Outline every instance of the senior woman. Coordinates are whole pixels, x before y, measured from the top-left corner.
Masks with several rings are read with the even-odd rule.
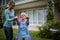
[[[15,2],[14,1],[10,1],[9,3],[9,7],[7,9],[6,8],[4,12],[5,18],[6,19],[3,26],[4,26],[4,30],[7,40],[12,40],[13,36],[13,32],[12,27],[13,21],[16,20],[16,15],[14,18],[14,10]]]

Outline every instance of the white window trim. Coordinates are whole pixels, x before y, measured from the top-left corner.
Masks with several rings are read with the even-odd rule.
[[[32,23],[33,25],[33,21],[32,19]],[[34,11],[32,14],[33,15]],[[33,16],[31,17],[33,18]],[[32,10],[33,12],[33,9]]]
[[[33,10],[31,10],[32,12],[32,19],[33,19]],[[33,20],[32,20],[32,24],[33,24]]]
[[[43,25],[44,23],[44,13],[45,13],[43,8],[43,13],[44,11],[43,16]]]
[[[38,9],[37,11],[37,25],[38,23]]]

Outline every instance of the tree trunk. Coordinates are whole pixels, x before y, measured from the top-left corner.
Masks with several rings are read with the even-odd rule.
[[[54,0],[54,19],[56,20],[60,20],[60,1],[58,0]]]

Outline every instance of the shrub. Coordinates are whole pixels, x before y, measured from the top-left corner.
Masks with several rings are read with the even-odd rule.
[[[3,25],[5,18],[6,17],[2,16],[0,18],[0,28],[3,28]],[[3,17],[3,18],[2,19],[2,17]]]
[[[0,23],[0,28],[3,28],[3,23]]]
[[[47,17],[47,23],[49,20],[53,20],[54,18],[53,12],[54,14],[53,9],[54,11],[53,7],[54,8],[53,0],[47,0],[48,4],[47,14],[48,12]]]
[[[41,27],[39,27],[40,31],[39,36],[45,38],[49,38],[50,40],[50,38],[55,40],[59,40],[60,38],[60,21],[48,21],[50,22],[45,24]],[[54,32],[56,33],[50,31],[50,28],[58,30],[59,31]]]

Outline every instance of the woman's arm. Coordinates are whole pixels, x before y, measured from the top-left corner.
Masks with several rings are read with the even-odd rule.
[[[29,17],[25,18],[27,19],[27,25],[29,25]]]
[[[18,16],[15,16],[15,20],[19,26],[20,21],[19,23],[19,21]]]

